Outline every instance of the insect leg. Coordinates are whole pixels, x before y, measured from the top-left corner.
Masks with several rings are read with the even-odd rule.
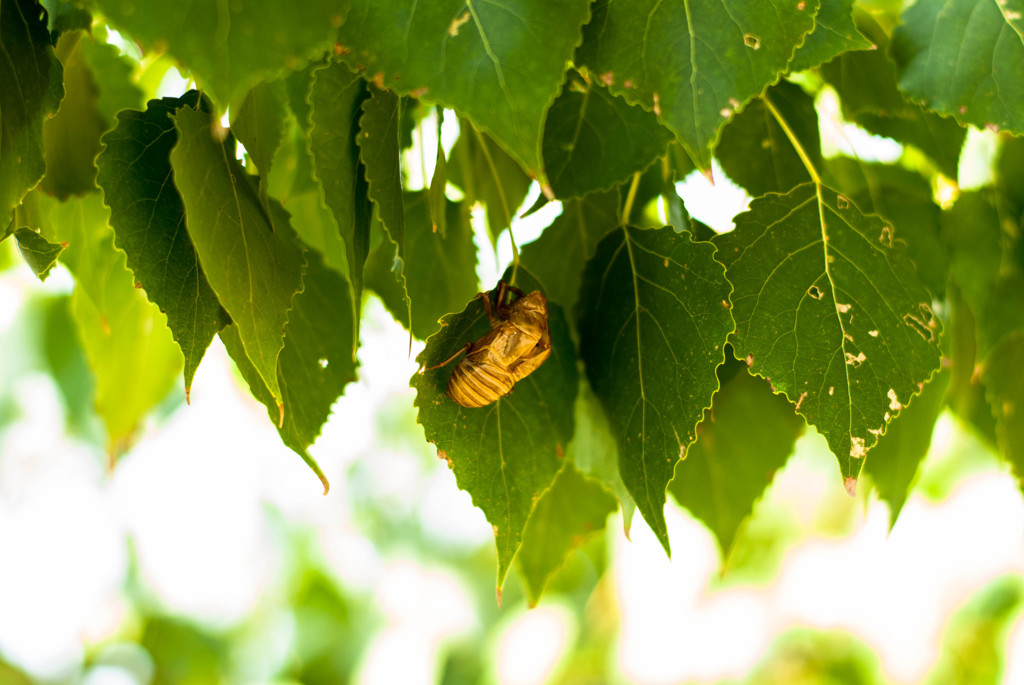
[[[446,360],[436,365],[427,368],[427,370],[432,370],[446,366],[464,352],[468,351],[472,346],[473,343],[467,343]]]
[[[492,305],[490,298],[490,292],[485,291],[478,295],[483,301],[484,309],[492,329],[496,327],[499,323],[499,319],[494,316]],[[499,296],[498,305],[500,309],[501,303],[500,297],[503,294],[499,288]]]

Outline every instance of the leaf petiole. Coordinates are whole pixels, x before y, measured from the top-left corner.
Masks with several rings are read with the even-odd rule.
[[[766,94],[762,98],[763,103],[775,119],[786,135],[814,183],[819,186],[823,184],[820,176],[797,137],[781,114],[775,107]]]

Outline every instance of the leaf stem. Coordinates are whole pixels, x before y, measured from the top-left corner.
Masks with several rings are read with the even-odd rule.
[[[624,226],[628,224],[637,192],[641,175],[641,172],[637,171],[633,176],[620,219],[620,225]]]
[[[771,113],[784,132],[800,158],[812,180],[817,185],[822,185],[822,181],[818,172],[815,168],[806,152],[793,131],[779,111],[775,107],[766,94],[762,98],[762,102]]]

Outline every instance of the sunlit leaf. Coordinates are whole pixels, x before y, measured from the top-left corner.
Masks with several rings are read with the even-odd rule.
[[[313,0],[292,4],[268,0],[236,0],[227,4],[205,2],[191,3],[155,3],[144,0],[93,0],[112,25],[147,47],[161,46],[191,69],[203,90],[212,94],[222,107],[234,104],[256,83],[264,77],[280,75],[301,66],[330,47],[344,13],[344,3]]]
[[[545,113],[559,92],[566,68],[580,39],[580,28],[590,15],[588,0],[564,0],[554,5],[544,0],[521,0],[513,4],[469,2],[462,0],[436,0],[427,4],[410,0],[355,0],[338,37],[349,63],[361,69],[379,85],[453,108],[501,143],[502,147],[536,178],[542,176],[541,141]]]
[[[143,419],[167,394],[181,370],[181,357],[158,307],[147,301],[144,293],[136,287],[123,253],[114,247],[114,232],[108,225],[109,212],[98,193],[63,203],[44,195],[38,195],[40,226],[47,241],[69,244],[60,259],[73,274],[76,284],[71,301],[72,312],[85,353],[96,380],[94,406],[107,428],[109,454],[116,456],[130,445]]]
[[[260,82],[251,88],[248,92],[231,124],[232,131],[243,146],[259,172],[259,184],[261,200],[267,204],[267,183],[276,151],[280,147],[284,135],[287,111],[283,98],[283,86],[279,83]]]
[[[585,477],[569,461],[560,471],[551,486],[539,499],[527,523],[517,561],[521,573],[524,579],[530,604],[536,606],[550,577],[556,572],[570,553],[582,544],[588,535],[604,528],[606,518],[618,508],[615,498],[596,482]]]
[[[784,192],[810,179],[809,173],[783,129],[761,100],[755,100],[723,128],[716,155],[728,177],[744,188],[754,197],[770,192]],[[816,169],[822,168],[818,122],[813,100],[799,86],[783,81],[767,90],[766,94],[799,141]]]
[[[425,340],[438,330],[441,316],[461,309],[479,290],[476,272],[476,248],[472,239],[472,231],[462,204],[446,201],[448,235],[434,231],[429,210],[427,191],[404,194],[406,238],[408,257],[405,268],[409,292],[413,299],[411,331],[416,338]],[[393,316],[405,326],[409,326],[409,314],[402,289],[392,270],[394,259],[394,246],[386,240],[371,253],[366,266],[366,285],[378,293]]]
[[[580,348],[590,382],[605,411],[618,446],[621,477],[638,507],[666,550],[670,550],[664,516],[665,492],[676,464],[696,437],[695,429],[719,384],[714,370],[725,360],[724,343],[734,326],[729,307],[729,283],[710,243],[695,243],[688,232],[677,233],[671,228],[644,230],[627,227],[615,230],[602,239],[584,271],[578,307]]]
[[[1024,133],[1024,81],[1019,77],[1024,71],[1024,38],[1019,32],[1019,23],[1012,23],[997,2],[977,2],[973,0],[934,0],[914,3],[904,11],[901,24],[893,33],[890,52],[898,67],[900,88],[908,97],[941,114],[953,117],[963,125],[972,124],[979,127],[992,126],[1019,134]]]
[[[117,127],[103,137],[104,149],[97,159],[98,181],[104,192],[104,201],[111,209],[110,223],[114,227],[116,246],[126,252],[128,265],[149,299],[167,314],[167,323],[184,356],[184,373],[186,394],[190,389],[195,372],[216,332],[229,323],[230,319],[208,282],[186,228],[185,206],[174,182],[170,156],[179,136],[171,115],[180,108],[194,106],[201,101],[197,92],[193,91],[180,98],[168,98],[150,101],[145,112],[126,110],[118,115]]]
[[[813,25],[819,1],[790,2],[782,0],[737,3],[720,0],[704,0],[700,2],[647,0],[629,3],[600,0],[594,4],[593,18],[584,31],[585,39],[576,57],[596,78],[608,86],[613,93],[658,115],[663,124],[673,131],[689,155],[702,169],[710,168],[711,153],[721,128],[736,111],[778,79]]]
[[[52,243],[38,233],[27,228],[18,228],[10,232],[17,242],[19,250],[28,265],[41,281],[45,281],[50,272],[55,265],[58,258],[67,245],[62,243]],[[8,236],[3,235],[0,240]]]
[[[469,492],[494,528],[498,557],[498,583],[499,589],[522,540],[524,528],[537,499],[550,486],[560,468],[565,448],[574,434],[573,407],[577,385],[576,354],[562,309],[551,304],[550,323],[552,354],[541,367],[517,383],[512,393],[483,408],[463,408],[444,394],[454,363],[438,369],[429,368],[444,361],[466,344],[475,341],[490,330],[481,300],[473,299],[462,312],[444,317],[441,330],[430,338],[416,361],[427,370],[412,377],[411,384],[417,391],[415,406],[427,440],[435,445],[454,471],[459,487]],[[518,273],[520,287],[532,290],[531,276],[521,267]]]
[[[301,248],[290,236],[273,230],[267,211],[259,199],[255,182],[234,158],[235,140],[229,135],[220,140],[214,137],[214,120],[209,113],[185,106],[179,109],[173,117],[179,140],[170,154],[175,180],[184,204],[187,228],[208,281],[236,326],[247,355],[275,399],[281,412],[286,411],[278,379],[278,357],[283,346],[284,330],[293,297],[302,287],[302,275],[305,263]]]
[[[326,478],[315,461],[308,453],[308,448],[317,438],[334,402],[342,393],[346,384],[355,380],[354,352],[352,348],[354,319],[347,283],[341,275],[326,266],[318,253],[310,251],[307,255],[308,266],[303,278],[304,290],[296,296],[285,329],[285,345],[280,355],[279,383],[287,409],[284,422],[278,429],[283,442],[301,456],[323,482],[326,495],[328,485]],[[278,403],[247,356],[235,325],[221,331],[221,338],[255,397],[266,406],[270,419],[276,424],[279,417]],[[277,231],[288,230],[287,215],[279,212],[274,222]]]
[[[669,489],[678,502],[688,509],[716,535],[723,553],[727,556],[739,526],[751,512],[755,503],[787,460],[805,424],[784,398],[773,394],[767,383],[750,375],[742,362],[731,360],[718,369],[722,388],[697,428],[697,440],[687,451],[685,458],[677,463]]]
[[[90,68],[92,80],[98,92],[96,106],[102,117],[105,132],[117,124],[117,114],[124,109],[143,109],[145,98],[140,86],[144,76],[133,77],[134,62],[121,54],[114,45],[101,42],[84,35],[79,45],[80,56]]]
[[[0,176],[0,226],[7,227],[12,209],[20,202],[23,195],[41,179],[45,170],[42,139],[42,127],[44,118],[56,112],[63,96],[62,67],[50,43],[45,11],[37,2],[26,0],[5,0],[0,6],[0,52],[6,57],[0,60]]]
[[[647,167],[658,157],[665,154],[668,143],[673,137],[670,131],[660,125],[655,115],[614,96],[606,89],[595,83],[589,83],[576,76],[571,76],[549,111],[544,132],[543,152],[546,172],[555,195],[562,199],[581,196],[599,190],[605,190],[628,179],[634,173]]]
[[[746,359],[755,374],[768,378],[777,392],[784,393],[811,425],[824,435],[837,458],[848,489],[854,488],[863,459],[890,421],[930,377],[939,364],[938,332],[941,326],[931,307],[931,295],[923,285],[891,225],[877,217],[863,215],[850,200],[826,187],[806,183],[783,195],[771,195],[752,201],[749,211],[736,217],[736,230],[713,239],[735,290],[732,298],[737,327],[732,340],[737,356]]]
[[[890,530],[895,523],[903,507],[921,464],[928,452],[936,422],[944,407],[945,392],[949,384],[950,374],[948,370],[943,370],[935,376],[913,400],[891,423],[870,453],[864,464],[864,471],[878,490],[881,499],[888,504],[890,512]]]

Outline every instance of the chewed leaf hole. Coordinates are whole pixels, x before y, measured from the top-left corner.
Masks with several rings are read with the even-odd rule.
[[[751,34],[744,34],[744,42],[746,46],[755,50],[759,49],[761,45],[761,40],[758,36]]]
[[[329,364],[329,360],[325,358],[320,358],[318,361],[320,368],[325,369],[327,368]]]
[[[812,285],[808,290],[808,295],[814,299],[819,300],[823,297],[824,293],[815,285]]]

